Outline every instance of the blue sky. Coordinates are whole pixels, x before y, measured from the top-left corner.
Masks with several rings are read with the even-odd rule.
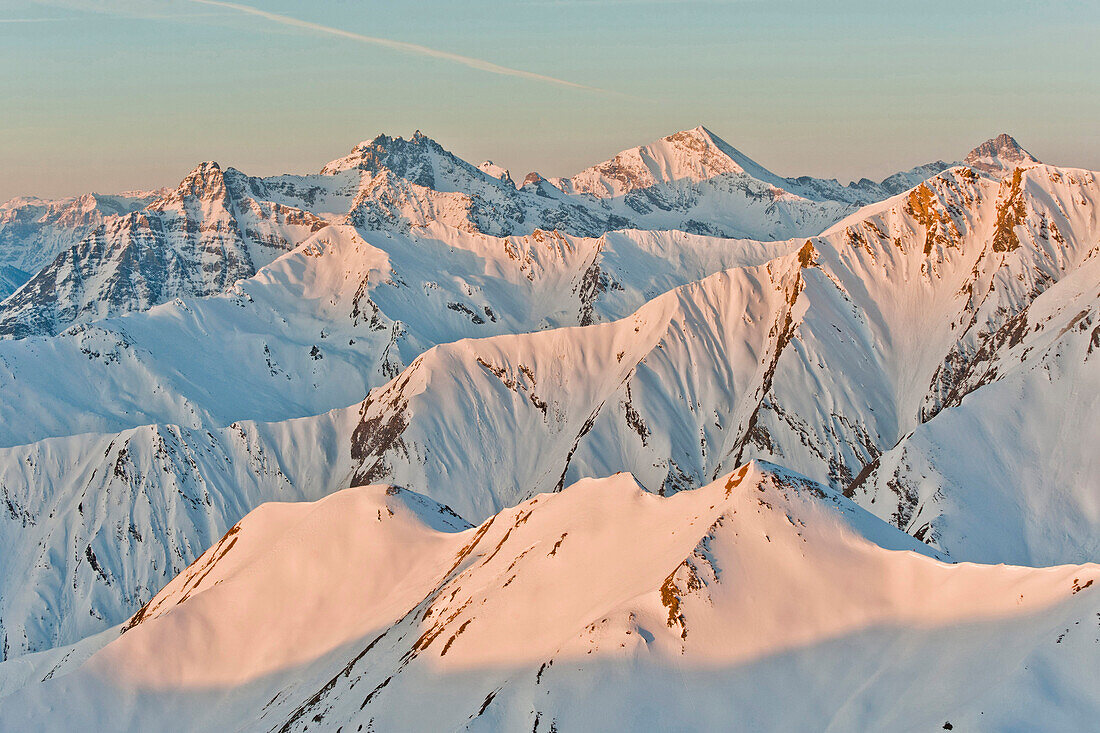
[[[957,158],[986,138],[1007,130],[1042,160],[1100,169],[1100,76],[1097,72],[1100,2],[1033,2],[747,1],[537,0],[510,2],[238,0],[268,16],[195,0],[0,0],[0,200],[22,194],[53,196],[173,184],[198,162],[210,158],[255,174],[312,171],[378,132],[406,136],[418,128],[473,163],[489,157],[520,175],[530,170],[560,176],[676,130],[704,124],[742,151],[782,175],[877,177],[929,160]]]

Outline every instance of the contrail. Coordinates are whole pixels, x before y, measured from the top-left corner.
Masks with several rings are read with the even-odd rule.
[[[230,9],[243,13],[258,16],[277,23],[309,30],[360,42],[384,47],[403,52],[420,55],[456,63],[485,72],[522,78],[570,88],[602,93],[606,93],[606,90],[523,70],[502,66],[486,61],[424,46],[390,39],[370,36],[335,28],[261,10],[253,7],[220,0],[190,0],[194,3]]]

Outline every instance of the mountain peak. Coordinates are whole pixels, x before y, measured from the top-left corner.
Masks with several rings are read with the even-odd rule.
[[[372,139],[362,141],[355,145],[349,154],[326,164],[321,170],[321,174],[332,175],[349,170],[361,170],[375,173],[384,168],[389,169],[402,177],[409,178],[402,172],[413,162],[422,163],[430,153],[450,155],[435,141],[417,130],[409,139],[381,134]],[[430,186],[430,181],[413,181]],[[423,166],[417,165],[418,169],[423,170]]]
[[[351,170],[357,170],[375,173],[388,170],[399,177],[429,188],[435,187],[436,177],[432,158],[453,157],[435,141],[416,130],[410,139],[380,134],[371,140],[358,143],[347,156],[329,162],[319,172],[324,175],[332,175]]]
[[[219,164],[214,161],[203,161],[186,175],[169,197],[177,198],[183,196],[197,196],[201,198],[210,198],[225,195],[225,173]]]
[[[1015,139],[1006,133],[1002,133],[996,137],[988,140],[970,151],[964,161],[966,165],[984,172],[998,174],[1009,171],[1022,164],[1037,164],[1041,162],[1027,151],[1021,147]]]
[[[716,145],[715,141],[719,139],[708,129],[704,125],[699,125],[693,128],[682,130],[664,138],[667,141],[693,139],[702,141],[709,145]]]
[[[608,160],[579,173],[570,179],[555,182],[568,193],[587,193],[600,198],[620,196],[635,190],[648,188],[658,184],[680,181],[702,181],[726,174],[745,174],[776,186],[779,178],[716,136],[703,125],[680,131],[648,144],[625,150]]]

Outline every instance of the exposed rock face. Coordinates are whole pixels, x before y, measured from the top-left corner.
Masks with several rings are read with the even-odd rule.
[[[27,280],[61,253],[73,246],[100,226],[107,218],[139,210],[165,192],[135,192],[113,196],[90,194],[74,198],[51,201],[32,198],[17,198],[0,205],[0,267],[9,268],[7,282],[14,286],[6,294],[0,289],[0,300]]]
[[[217,164],[207,162],[193,170],[174,191],[159,198],[140,211],[107,218],[92,233],[64,252],[38,273],[0,308],[0,334],[12,338],[55,334],[72,324],[146,309],[179,297],[201,297],[223,292],[236,281],[254,275],[258,267],[268,263],[326,224],[322,219],[303,210],[255,198],[250,180],[232,169],[224,173]]]

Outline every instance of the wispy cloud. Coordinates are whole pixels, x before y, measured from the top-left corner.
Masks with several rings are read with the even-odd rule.
[[[315,23],[258,9],[253,7],[220,0],[189,0],[194,3],[233,10],[263,18],[272,22],[403,52],[447,61],[489,73],[520,78],[569,88],[604,93],[606,90],[569,81],[546,75],[499,65],[484,60],[453,53],[421,45],[384,38],[371,36]]]
[[[0,24],[33,23],[59,22],[73,20],[70,18],[0,18]]]

